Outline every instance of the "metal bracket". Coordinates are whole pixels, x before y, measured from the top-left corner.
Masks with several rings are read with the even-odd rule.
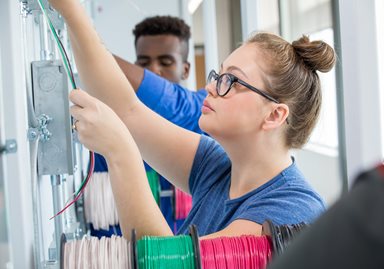
[[[50,5],[48,1],[49,0],[42,0],[42,2],[50,19],[56,30],[60,30],[64,29],[64,21],[60,14],[53,9]],[[25,16],[29,14],[35,13],[39,13],[41,12],[40,7],[37,1],[38,0],[18,0],[20,1],[22,6],[21,11],[21,13]]]
[[[0,145],[0,154],[6,153],[4,154],[15,153],[17,150],[17,143],[15,139],[7,139],[5,145]]]

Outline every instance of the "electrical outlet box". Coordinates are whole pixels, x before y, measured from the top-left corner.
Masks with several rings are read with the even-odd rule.
[[[32,63],[32,81],[35,113],[36,117],[43,115],[50,119],[43,129],[40,123],[39,130],[40,139],[38,149],[38,175],[51,175],[68,174],[72,175],[74,170],[74,148],[72,136],[71,117],[69,111],[68,86],[68,81],[64,67],[60,61],[36,61]],[[44,132],[50,134],[44,136]]]

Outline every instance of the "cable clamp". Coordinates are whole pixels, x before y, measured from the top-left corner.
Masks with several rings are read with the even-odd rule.
[[[32,127],[31,126],[28,130],[27,136],[29,141],[33,141],[37,139],[38,139],[43,142],[49,141],[49,140],[52,135],[52,133],[47,129],[48,125],[53,119],[47,115],[45,114],[41,114],[37,119],[38,125],[36,128]]]

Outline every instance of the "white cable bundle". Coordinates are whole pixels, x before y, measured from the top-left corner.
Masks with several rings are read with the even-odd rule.
[[[96,269],[110,269],[108,268],[124,269],[131,268],[129,257],[129,250],[127,241],[123,237],[113,236],[110,238],[102,237],[100,240],[95,237],[84,236],[82,240],[76,240],[67,242],[64,246],[63,267],[62,269],[81,269],[85,268]]]
[[[93,174],[88,185],[85,189],[84,198],[85,216],[87,221],[93,224],[94,229],[98,230],[100,229],[109,230],[109,225],[116,225],[119,223],[117,211],[114,199],[110,182],[109,175],[107,172],[98,172]]]

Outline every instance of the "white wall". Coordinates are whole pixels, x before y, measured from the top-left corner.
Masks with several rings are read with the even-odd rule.
[[[218,0],[216,4],[216,10],[217,14],[216,19],[217,23],[218,51],[218,59],[220,65],[224,61],[231,52],[232,41],[231,12],[230,0]]]
[[[340,175],[340,168],[339,163],[338,156],[332,156],[305,149],[298,151],[294,154],[298,165],[301,170],[306,177],[308,181],[311,185],[323,198],[326,202],[328,206],[334,203],[339,197],[342,191],[342,187]]]
[[[98,0],[93,2],[93,9],[94,25],[107,47],[111,52],[131,61],[135,60],[134,39],[132,32],[135,25],[146,17],[157,15],[164,15],[181,16],[181,8],[178,0],[164,0],[160,1],[144,0]]]

